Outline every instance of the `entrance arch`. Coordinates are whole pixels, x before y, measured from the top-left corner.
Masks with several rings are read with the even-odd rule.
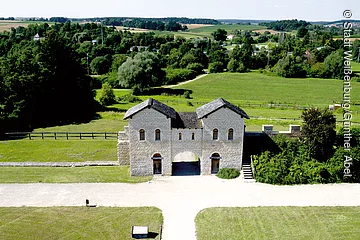
[[[162,159],[163,159],[161,155],[159,153],[155,153],[152,158],[153,162],[153,174],[162,174]]]
[[[189,151],[185,151],[185,152],[178,153],[174,158],[172,164],[172,175],[175,176],[185,176],[196,175],[200,175],[200,158],[194,153]]]
[[[211,160],[211,174],[217,174],[219,171],[220,160],[221,158],[219,153],[213,153],[210,158]]]

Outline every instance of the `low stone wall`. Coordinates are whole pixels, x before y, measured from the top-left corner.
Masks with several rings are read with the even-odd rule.
[[[128,133],[124,131],[120,131],[118,134],[118,142],[117,147],[118,159],[119,165],[130,165],[130,155],[129,138]]]

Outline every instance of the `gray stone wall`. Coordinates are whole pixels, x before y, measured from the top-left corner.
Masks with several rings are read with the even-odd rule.
[[[202,129],[180,129],[174,128],[176,129],[172,129],[172,155],[171,159],[174,159],[177,154],[187,151],[192,152],[197,155],[200,159],[201,162],[202,154]],[[182,138],[179,141],[179,133],[181,133]],[[194,132],[194,140],[192,140],[192,135]]]
[[[220,164],[220,168],[234,168],[240,170],[242,165],[242,153],[244,133],[244,119],[238,114],[227,108],[222,108],[202,119],[204,129],[203,130],[202,156],[201,173],[204,175],[211,173],[211,160],[210,158],[213,153],[217,153],[221,156]],[[231,127],[234,131],[233,136],[233,140],[228,140],[228,131]],[[213,129],[218,129],[218,140],[213,140]]]
[[[162,162],[162,171],[163,175],[171,175],[172,171],[171,166],[171,119],[166,117],[165,115],[151,108],[149,109],[145,109],[139,112],[129,119],[129,129],[128,127],[130,143],[130,161],[131,175],[140,175],[145,176],[153,174],[153,162],[151,158],[157,153],[163,157]],[[160,129],[161,141],[155,141],[155,129]],[[145,141],[140,141],[139,130],[144,128],[145,132]]]
[[[129,138],[128,134],[124,131],[120,131],[118,134],[118,145],[117,143],[118,160],[120,165],[130,165],[130,155]]]

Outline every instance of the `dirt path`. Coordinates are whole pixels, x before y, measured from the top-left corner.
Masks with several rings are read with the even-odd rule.
[[[241,179],[229,180],[221,180],[214,176],[187,176],[185,177],[156,177],[150,182],[138,184],[112,183],[47,184],[0,184],[0,207],[41,206],[83,206],[86,199],[90,199],[90,203],[95,203],[101,206],[122,206],[126,207],[143,206],[154,206],[160,208],[163,212],[164,217],[163,240],[174,240],[181,239],[196,240],[194,219],[199,211],[205,208],[221,206],[225,207],[260,206],[360,206],[360,184],[343,184],[279,186],[257,183],[243,183]]]
[[[161,87],[166,88],[170,88],[183,85],[197,80],[206,76],[208,74],[203,74],[201,75],[200,75],[195,78],[194,79],[182,82],[179,83],[174,85],[164,85]]]

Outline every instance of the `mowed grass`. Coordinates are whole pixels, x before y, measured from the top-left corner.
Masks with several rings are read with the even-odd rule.
[[[60,126],[56,126],[44,128],[40,128],[34,129],[34,132],[91,132],[109,132],[116,133],[123,130],[127,124],[127,120],[123,120],[124,112],[109,111],[107,112],[99,112],[99,118],[91,121],[87,123],[77,124],[72,124]]]
[[[109,166],[103,167],[97,166],[95,167],[0,167],[0,183],[112,183],[116,182],[129,183],[137,183],[150,181],[152,177],[130,177],[130,166]]]
[[[139,207],[129,208],[107,207],[90,208],[82,207],[54,207],[48,208],[23,207],[19,208],[0,208],[0,239],[4,240],[19,239],[25,240],[44,239],[92,239],[96,240],[101,239],[117,239],[126,240],[133,239],[131,236],[132,225],[149,226],[149,232],[155,237],[150,239],[160,239],[161,227],[163,223],[163,217],[160,209],[153,207]]]
[[[360,71],[360,63],[358,63],[354,61],[353,62],[352,60],[351,65],[353,72],[358,73],[359,75]]]
[[[117,139],[97,140],[55,140],[47,139],[43,140],[39,139],[33,140],[24,139],[22,140],[0,141],[0,162],[73,162],[96,161],[117,161]]]
[[[180,89],[183,88],[193,91],[192,97],[197,99],[210,100],[219,97],[223,97],[235,103],[281,103],[306,106],[320,106],[325,107],[334,102],[341,102],[343,99],[343,83],[341,80],[329,79],[316,79],[312,78],[304,79],[295,78],[291,79],[283,78],[257,73],[222,73],[218,74],[212,74],[193,82],[176,87]],[[352,97],[352,102],[360,102],[360,83],[353,82]]]
[[[197,236],[197,240],[217,240],[221,239],[232,240],[271,240],[275,239],[280,240],[294,239],[301,240],[349,240],[360,239],[360,207],[247,207],[245,208],[213,208],[202,210],[195,219]]]

